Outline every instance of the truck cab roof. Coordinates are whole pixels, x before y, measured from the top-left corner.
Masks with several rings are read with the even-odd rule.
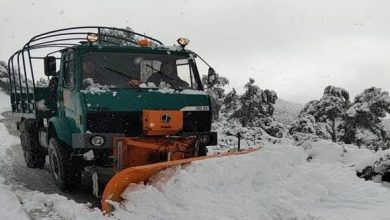
[[[179,46],[159,46],[143,47],[136,45],[104,45],[96,44],[92,45],[88,44],[80,44],[82,45],[78,45],[66,48],[65,47],[63,51],[73,50],[77,51],[86,52],[97,51],[112,52],[127,52],[144,53],[165,54],[170,55],[174,55],[189,56],[189,54],[193,54],[195,53],[190,50],[184,50]]]

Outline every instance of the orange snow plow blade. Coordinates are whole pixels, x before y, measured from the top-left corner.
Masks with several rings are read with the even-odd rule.
[[[196,161],[208,159],[218,157],[223,157],[227,156],[244,154],[248,153],[253,152],[260,148],[251,148],[239,151],[235,151],[207,156],[197,157],[185,159],[163,162],[153,164],[138,166],[127,168],[119,172],[110,179],[104,190],[101,201],[102,205],[102,211],[105,213],[110,213],[115,208],[108,202],[112,201],[117,202],[123,201],[121,195],[130,183],[137,183],[142,181],[146,182],[149,178],[160,171],[172,166],[186,164]]]

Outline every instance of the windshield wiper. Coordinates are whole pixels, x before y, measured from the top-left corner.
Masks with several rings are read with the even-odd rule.
[[[130,76],[125,73],[118,70],[116,70],[110,67],[104,66],[103,67],[103,68],[115,73],[116,73],[125,77],[129,80],[130,81],[128,81],[130,85],[136,88],[139,86],[137,85],[131,81],[133,80],[137,80],[137,79]]]
[[[180,90],[180,89],[174,86],[173,83],[175,79],[174,79],[166,73],[162,72],[162,71],[155,68],[152,65],[146,64],[147,67],[149,67],[157,73],[161,75],[166,77],[169,81],[170,79],[170,82],[165,82],[167,83],[175,90]]]

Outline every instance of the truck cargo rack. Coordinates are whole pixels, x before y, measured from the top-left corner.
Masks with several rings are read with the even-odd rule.
[[[36,110],[36,86],[34,74],[34,66],[32,60],[40,59],[42,60],[47,56],[53,56],[60,60],[60,52],[67,48],[73,47],[87,43],[87,35],[93,33],[99,36],[97,41],[93,45],[131,46],[138,46],[137,39],[148,39],[152,45],[159,46],[163,46],[163,43],[156,39],[130,30],[110,27],[98,26],[82,26],[80,27],[75,27],[60,29],[37,35],[32,38],[19,50],[14,53],[8,60],[8,68],[10,88],[10,93],[12,108],[12,112],[19,113],[25,117],[34,117]],[[39,56],[34,54],[40,52]]]

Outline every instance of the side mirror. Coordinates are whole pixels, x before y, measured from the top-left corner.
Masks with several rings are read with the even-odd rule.
[[[214,69],[210,67],[208,70],[208,84],[212,86],[216,83],[217,78],[216,73]]]
[[[56,69],[56,58],[53,56],[46,56],[44,59],[44,72],[46,76],[55,76],[57,74]]]

